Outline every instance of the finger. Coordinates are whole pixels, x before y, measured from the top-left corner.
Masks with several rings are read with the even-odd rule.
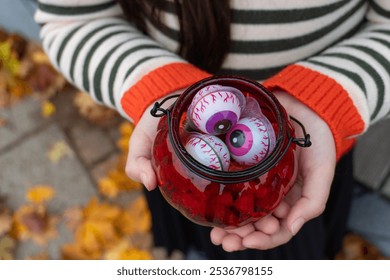
[[[225,251],[230,252],[241,250],[243,246],[242,245],[242,238],[235,234],[228,234],[223,238],[222,247]]]
[[[290,213],[287,218],[287,223],[291,234],[295,235],[306,222],[320,215],[324,211],[333,177],[333,173],[331,169],[327,171],[326,168],[318,168],[309,172],[304,178],[304,183],[302,189],[302,195],[291,209]]]
[[[259,231],[260,231],[268,235],[270,235],[276,233],[280,228],[279,220],[275,217],[271,215],[269,215],[262,218],[256,222],[255,221],[254,226],[258,232]]]
[[[262,250],[266,250],[271,249],[286,243],[292,238],[292,235],[288,229],[284,226],[282,226],[278,232],[274,234],[270,235],[265,234],[265,233],[260,231],[256,231],[252,233],[245,237],[242,241],[242,245],[247,248],[257,249]]]
[[[213,244],[219,246],[217,245],[221,245],[224,237],[228,235],[228,233],[224,230],[221,228],[213,228],[210,233],[210,238]]]
[[[237,228],[231,229],[226,230],[227,233],[231,234],[235,234],[241,237],[243,237],[256,230],[255,229],[253,225],[254,224],[248,224]]]
[[[286,219],[290,211],[290,206],[286,201],[282,201],[276,209],[274,210],[273,215],[274,216],[280,219]]]

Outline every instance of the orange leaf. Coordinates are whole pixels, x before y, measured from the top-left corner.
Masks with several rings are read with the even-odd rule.
[[[55,193],[54,189],[52,187],[44,185],[37,185],[29,189],[26,195],[27,200],[34,203],[40,203],[51,200],[54,197]]]
[[[56,108],[54,104],[51,102],[46,100],[46,101],[43,102],[41,110],[41,115],[46,118],[47,118],[51,116],[56,112]]]
[[[110,198],[114,198],[118,196],[119,190],[118,186],[115,181],[109,178],[102,178],[98,183],[98,188],[100,193],[106,197]]]

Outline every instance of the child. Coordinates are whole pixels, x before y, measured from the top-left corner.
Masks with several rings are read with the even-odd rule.
[[[205,251],[208,258],[262,258],[295,259],[332,258],[339,248],[349,208],[352,177],[350,151],[357,136],[365,131],[370,124],[384,118],[390,112],[390,2],[383,0],[321,0],[313,2],[297,0],[252,1],[226,0],[195,1],[135,0],[40,0],[36,20],[43,25],[41,32],[44,47],[55,65],[71,82],[90,94],[97,101],[114,108],[137,125],[131,139],[127,170],[129,176],[142,182],[149,191],[155,189],[157,182],[150,160],[157,122],[149,113],[150,105],[159,99],[176,92],[180,92],[195,82],[212,74],[235,74],[261,81],[276,95],[289,114],[302,121],[312,137],[313,147],[300,151],[299,158],[300,177],[297,184],[273,214],[255,223],[233,230],[214,228],[211,232],[211,241],[226,251],[212,245],[208,239],[209,229],[192,224],[167,205],[157,190],[146,194],[152,212],[155,243],[171,250],[176,248],[186,251],[192,247]],[[242,250],[248,248],[269,250]]]

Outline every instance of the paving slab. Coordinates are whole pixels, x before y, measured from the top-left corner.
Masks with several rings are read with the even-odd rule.
[[[33,97],[29,97],[6,109],[0,109],[0,118],[5,119],[5,125],[0,127],[0,151],[4,150],[11,145],[13,145],[20,139],[34,131],[40,129],[52,121],[50,118],[46,118],[42,117],[41,112],[41,102]]]
[[[81,163],[75,152],[71,148],[66,141],[64,133],[59,129],[57,125],[53,124],[26,139],[21,143],[11,149],[0,154],[0,194],[7,196],[7,204],[13,211],[21,205],[25,203],[24,197],[27,190],[31,187],[38,184],[51,185],[55,190],[57,194],[49,206],[50,212],[59,213],[71,206],[85,204],[92,196],[96,194],[96,190],[85,168]],[[57,162],[54,162],[49,159],[48,155],[56,144],[60,143],[62,148],[68,147],[65,155],[59,158]],[[57,153],[61,153],[60,149]]]
[[[71,141],[75,145],[77,153],[87,166],[91,166],[97,162],[103,160],[115,152],[116,148],[114,143],[110,137],[109,137],[104,129],[93,125],[85,120],[80,120],[71,127],[69,133]]]

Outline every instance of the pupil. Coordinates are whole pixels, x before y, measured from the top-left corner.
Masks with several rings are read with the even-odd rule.
[[[224,119],[216,123],[214,128],[216,133],[218,133],[219,134],[228,132],[230,129],[232,124],[230,120],[226,119]]]
[[[238,148],[242,147],[245,143],[245,133],[241,130],[236,130],[232,132],[230,136],[230,142],[233,147]]]

